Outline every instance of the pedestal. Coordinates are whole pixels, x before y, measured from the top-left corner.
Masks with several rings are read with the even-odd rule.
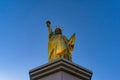
[[[30,79],[31,80],[91,80],[92,75],[92,71],[88,70],[89,69],[84,68],[81,66],[69,61],[65,59],[62,58],[55,61],[51,62],[50,62],[46,64],[33,69],[29,71]]]

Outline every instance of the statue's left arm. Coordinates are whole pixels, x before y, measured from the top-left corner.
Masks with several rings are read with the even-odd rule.
[[[71,37],[68,42],[68,46],[69,46],[71,53],[73,51],[76,38],[75,32]]]

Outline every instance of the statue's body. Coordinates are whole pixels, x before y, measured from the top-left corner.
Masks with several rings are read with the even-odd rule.
[[[69,41],[63,34],[62,36],[62,31],[58,26],[55,30],[55,32],[52,32],[52,29],[50,27],[50,21],[48,21],[46,23],[48,28],[49,34],[48,38],[49,36],[48,48],[48,52],[49,60],[50,62],[57,59],[62,58],[64,58],[68,60],[72,61],[72,53],[74,46],[75,39],[75,35],[74,33],[70,39]]]

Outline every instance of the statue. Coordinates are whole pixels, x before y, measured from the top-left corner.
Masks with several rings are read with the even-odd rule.
[[[48,28],[49,33],[48,37],[49,39],[48,46],[48,50],[49,62],[53,61],[60,58],[64,58],[70,61],[72,61],[72,52],[74,48],[75,39],[76,39],[75,33],[73,34],[69,40],[63,35],[62,34],[62,29],[59,27],[55,28],[55,30],[53,33],[51,27],[50,26],[51,22],[49,21],[47,21],[46,24]]]

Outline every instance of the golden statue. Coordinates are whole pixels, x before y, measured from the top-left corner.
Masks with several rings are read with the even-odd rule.
[[[51,22],[49,21],[47,21],[46,24],[48,28],[49,33],[48,37],[49,39],[48,46],[48,50],[49,62],[53,61],[60,58],[64,58],[70,61],[72,61],[72,52],[74,48],[75,39],[76,39],[75,33],[73,34],[69,40],[63,35],[62,34],[62,29],[59,27],[55,28],[55,30],[53,33],[51,27],[50,26]]]

